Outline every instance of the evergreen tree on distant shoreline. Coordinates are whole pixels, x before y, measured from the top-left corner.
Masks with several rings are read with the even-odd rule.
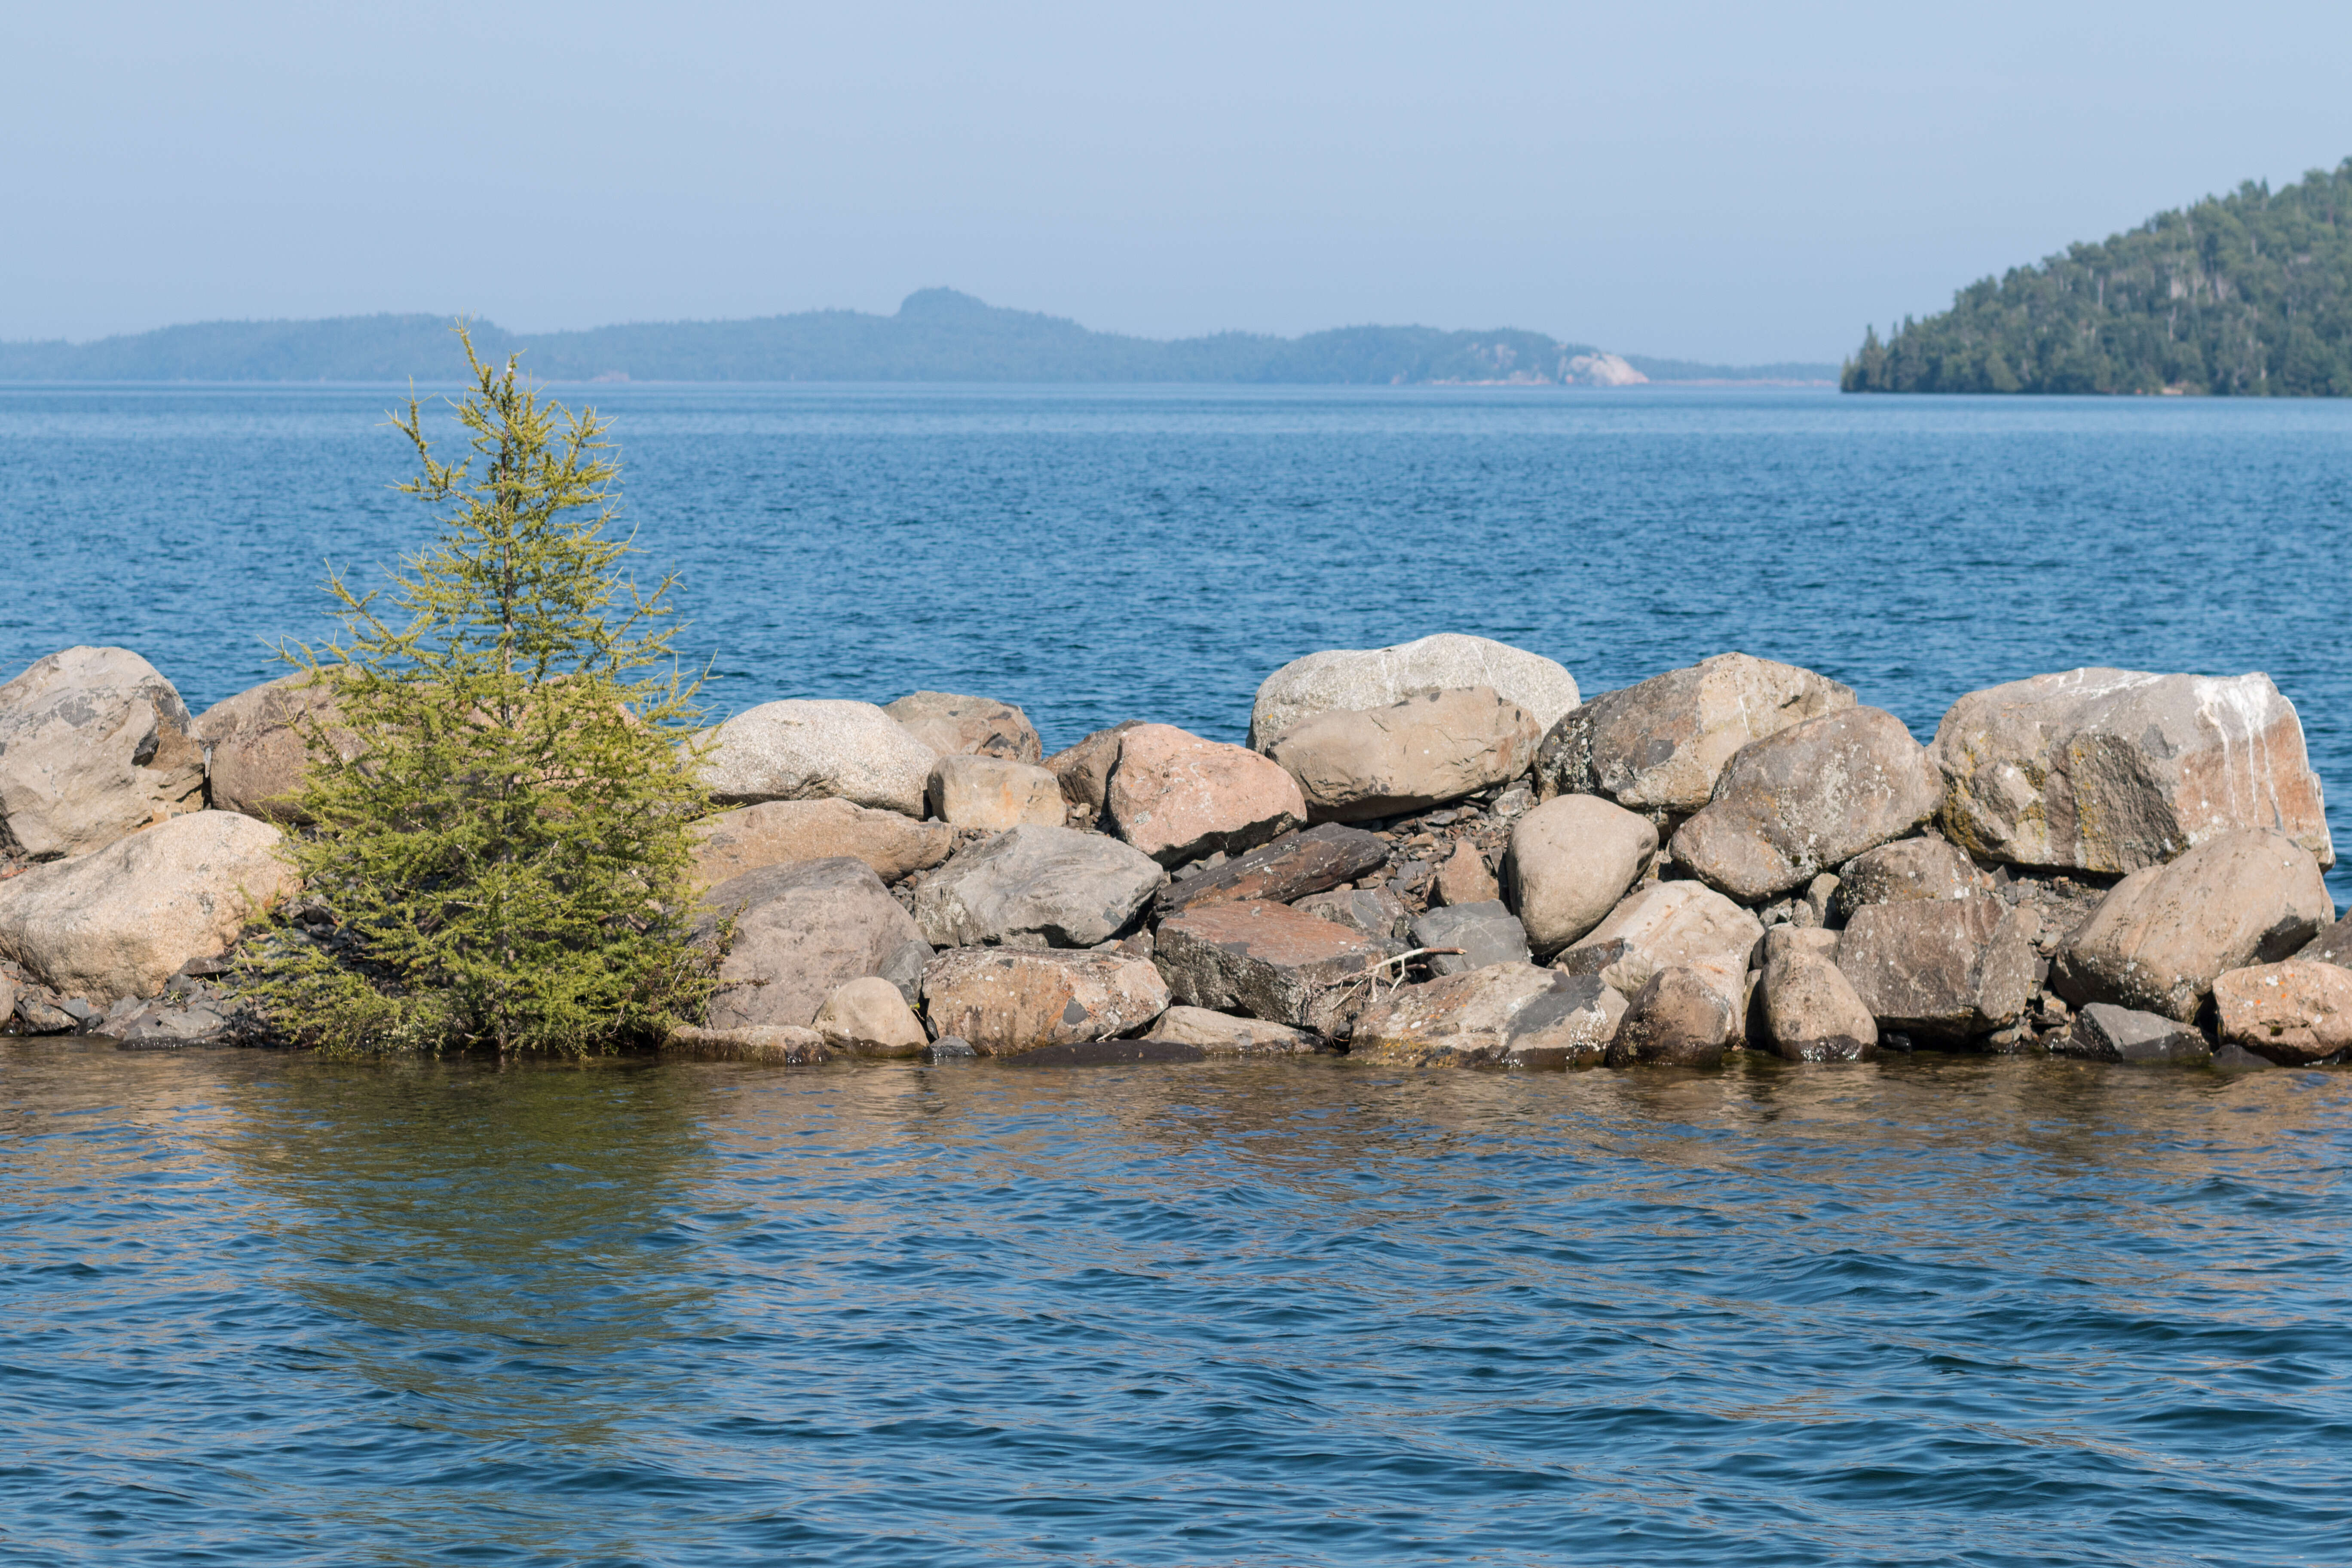
[[[2251,181],[2231,195],[2160,215],[2137,228],[1959,289],[1951,310],[1921,321],[1906,320],[1882,341],[1872,328],[1840,381],[1847,392],[2180,394],[2242,395],[2352,395],[2352,159],[2275,192]]]
[[[415,397],[396,425],[415,447],[423,474],[399,488],[446,510],[436,540],[394,575],[390,610],[331,575],[346,633],[320,657],[306,648],[287,656],[334,688],[335,712],[320,720],[299,805],[312,827],[287,842],[310,895],[332,911],[337,935],[320,943],[287,931],[264,948],[261,996],[273,1026],[294,1040],[340,1052],[465,1049],[576,1053],[660,1033],[704,1005],[711,984],[709,960],[688,943],[690,822],[708,803],[697,777],[695,683],[678,679],[670,650],[669,577],[644,595],[620,574],[630,543],[609,533],[618,466],[605,457],[605,423],[539,400],[509,357],[502,371],[481,360],[460,325],[474,390],[453,405],[474,455],[453,464],[435,458]],[[359,754],[346,761],[329,728],[357,737]]]

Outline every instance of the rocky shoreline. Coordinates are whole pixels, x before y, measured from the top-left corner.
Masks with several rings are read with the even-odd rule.
[[[663,1049],[793,1064],[845,1057],[1001,1056],[1035,1062],[1337,1052],[1394,1065],[1543,1068],[1718,1064],[1735,1048],[1826,1062],[1916,1049],[2024,1052],[2248,1068],[2333,1064],[2352,1051],[2352,919],[2339,925],[2321,876],[2335,858],[2298,716],[2269,679],[2075,669],[1960,695],[1924,748],[1896,719],[1815,672],[1729,653],[1583,701],[1566,668],[1503,644],[1448,633],[1385,649],[1318,652],[1275,671],[1259,689],[1244,746],[1132,721],[1049,755],[1017,706],[925,691],[887,705],[805,699],[758,705],[714,730],[696,873],[704,933],[732,924],[711,1015]],[[278,853],[313,721],[353,756],[326,689],[273,681],[192,717],[164,676],[126,649],[79,647],[48,657],[0,689],[0,1018],[8,1029],[143,1047],[269,1042],[237,995],[236,952],[251,940],[348,943],[331,910],[306,899]]]

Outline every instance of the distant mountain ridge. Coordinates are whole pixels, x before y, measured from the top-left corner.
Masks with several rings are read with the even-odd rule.
[[[1848,392],[2352,395],[2352,158],[2276,190],[2248,181],[2234,193],[2157,215],[2137,227],[1962,288],[1950,310],[1922,320],[1906,320],[1883,342],[1873,328],[1842,373]]]
[[[893,316],[833,309],[750,320],[623,324],[572,331],[518,334],[484,321],[472,323],[476,345],[488,355],[521,352],[529,373],[546,381],[1236,383],[1246,384],[1621,385],[1664,379],[1804,381],[1833,379],[1834,365],[1717,366],[1618,355],[1527,331],[1453,331],[1425,327],[1351,326],[1291,338],[1234,331],[1170,341],[1093,331],[1064,318],[995,307],[950,289],[926,289],[908,296]],[[447,318],[426,314],[385,314],[299,321],[214,321],[89,342],[0,342],[0,381],[443,382],[460,378],[464,365]]]

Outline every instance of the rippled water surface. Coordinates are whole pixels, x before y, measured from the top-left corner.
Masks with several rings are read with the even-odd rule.
[[[10,1563],[879,1563],[2341,1564],[2351,1533],[2352,1352],[2345,1210],[2352,1074],[2210,1072],[1931,1057],[1878,1066],[1560,1075],[1403,1074],[1340,1062],[1040,1069],[994,1063],[799,1069],[608,1061],[577,1068],[339,1066],[254,1052],[142,1053],[0,1041],[0,1186],[10,1212],[0,1364],[8,1396],[0,1531]]]
[[[2165,1071],[1927,1057],[1867,1067],[1529,1076],[1402,1074],[1339,1062],[1103,1068],[343,1066],[247,1052],[146,1054],[0,1040],[0,1559],[11,1563],[863,1563],[2340,1564],[2352,1559],[2352,1281],[2344,1221],[2352,1073]],[[780,696],[976,690],[1023,702],[1054,745],[1130,715],[1238,739],[1256,682],[1298,653],[1464,629],[1559,657],[1591,693],[1732,647],[1829,671],[1925,732],[1964,689],[2080,663],[2273,676],[2299,706],[2343,831],[2352,792],[2352,404],[1853,399],[1805,395],[1280,389],[604,388],[649,563],[674,567],[719,710]],[[137,647],[201,707],[273,673],[264,638],[318,635],[321,560],[367,570],[423,537],[382,388],[0,388],[0,678],[75,642]]]

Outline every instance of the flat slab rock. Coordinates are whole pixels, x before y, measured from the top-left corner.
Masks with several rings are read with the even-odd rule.
[[[1301,831],[1294,831],[1211,869],[1170,884],[1158,895],[1157,912],[1162,917],[1206,903],[1251,900],[1290,903],[1359,879],[1386,864],[1389,846],[1371,833],[1333,823]]]
[[[887,884],[944,862],[954,848],[955,830],[942,824],[917,821],[898,812],[871,808],[839,799],[765,802],[720,813],[696,825],[693,877],[706,888],[767,866],[846,857],[863,861]]]
[[[821,1064],[828,1058],[823,1037],[814,1028],[788,1026],[740,1026],[732,1027],[682,1026],[673,1029],[661,1048],[665,1055],[711,1059],[751,1061],[794,1066]]]
[[[1200,906],[1161,922],[1155,934],[1154,962],[1165,976],[1173,1000],[1183,1005],[1241,1014],[1327,1036],[1341,1034],[1363,1005],[1370,982],[1350,983],[1396,949],[1391,944],[1284,905],[1261,901],[1230,901]]]
[[[2299,716],[2266,675],[2228,678],[2084,668],[2012,682],[1967,694],[1944,715],[1930,751],[1950,786],[1941,822],[1952,841],[1984,858],[2021,864],[2125,874],[2162,863],[2221,833],[2241,829],[2274,830],[2303,847],[2323,868],[2334,863],[2319,781],[2310,767]]]
[[[1324,1048],[1317,1037],[1301,1029],[1272,1022],[1181,1005],[1170,1006],[1153,1025],[1147,1040],[1171,1042],[1192,1047],[1205,1056],[1279,1056],[1311,1054]]]
[[[1545,1069],[1599,1065],[1625,1010],[1625,998],[1593,976],[1570,976],[1523,963],[1505,963],[1385,991],[1363,1011],[1349,1046],[1349,1058],[1399,1066],[1513,1067]]]
[[[2211,1045],[2199,1029],[2170,1017],[2095,1002],[2084,1008],[2051,1047],[2053,1054],[2095,1060],[2125,1062],[2206,1061],[2212,1056]]]

